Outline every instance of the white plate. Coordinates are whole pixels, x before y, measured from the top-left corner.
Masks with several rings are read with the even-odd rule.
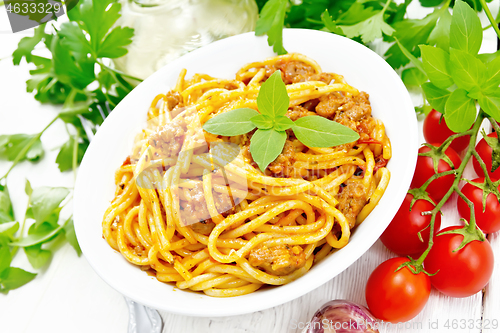
[[[411,182],[416,162],[418,145],[416,116],[408,93],[399,77],[389,65],[374,52],[358,43],[346,38],[325,32],[297,29],[286,29],[283,34],[285,48],[290,52],[298,52],[315,59],[325,72],[333,72],[343,75],[349,84],[369,94],[374,117],[381,119],[392,142],[393,156],[388,165],[391,172],[390,184],[378,205],[361,226],[355,230],[348,245],[329,256],[296,281],[283,286],[267,288],[247,295],[231,298],[216,298],[197,293],[179,290],[170,284],[161,283],[124,259],[121,254],[111,249],[102,236],[101,226],[103,215],[114,195],[114,172],[130,153],[134,136],[145,126],[147,109],[151,101],[158,93],[164,93],[174,86],[180,70],[186,67],[189,77],[196,73],[203,73],[222,78],[234,78],[236,71],[247,63],[261,60],[274,55],[265,38],[249,33],[228,38],[194,51],[172,62],[148,78],[136,88],[118,105],[99,130],[86,153],[79,171],[74,194],[74,216],[76,233],[84,255],[97,273],[111,286],[121,293],[138,302],[151,307],[179,314],[195,316],[227,316],[253,312],[276,306],[301,296],[320,286],[340,273],[357,260],[378,238],[385,229],[397,211]]]

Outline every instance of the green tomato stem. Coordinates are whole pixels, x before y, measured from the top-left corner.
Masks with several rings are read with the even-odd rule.
[[[484,112],[481,109],[477,116],[472,129],[464,133],[470,134],[470,138],[468,147],[464,157],[459,167],[454,172],[456,175],[453,184],[442,199],[437,204],[431,212],[430,233],[428,247],[416,262],[417,265],[421,265],[430,251],[433,245],[435,219],[437,214],[438,214],[453,192],[457,192],[457,194],[463,198],[465,197],[460,190],[459,186],[464,170],[475,150],[475,143],[483,120],[486,116]],[[468,206],[471,210],[471,220],[467,228],[467,232],[474,232],[476,228],[475,218],[473,216],[473,204],[467,198],[466,202],[472,204]],[[421,188],[425,190],[430,183],[435,179],[442,176],[452,173],[451,171],[433,175]],[[449,145],[451,141],[450,138],[456,136],[454,135],[444,141],[440,148],[444,148],[445,145]],[[462,136],[461,134],[456,137]]]

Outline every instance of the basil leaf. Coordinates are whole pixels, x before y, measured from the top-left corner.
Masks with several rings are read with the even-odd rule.
[[[0,159],[4,158],[10,161],[14,161],[19,152],[34,139],[37,138],[35,142],[29,149],[24,157],[22,157],[20,161],[27,159],[31,161],[35,161],[42,157],[44,152],[42,146],[40,139],[36,137],[39,135],[38,134],[26,135],[28,134],[15,134],[11,135],[0,135]]]
[[[74,248],[77,253],[78,256],[80,256],[82,252],[76,237],[76,234],[74,228],[74,224],[73,219],[69,219],[64,228],[65,232],[65,236],[70,245]]]
[[[486,82],[482,85],[481,89],[487,93],[495,90],[499,87],[500,83],[500,56],[499,56],[494,59],[486,64],[487,70],[487,77]]]
[[[273,129],[258,129],[253,135],[250,141],[250,151],[253,159],[257,164],[262,172],[265,172],[265,170],[271,162],[272,162],[279,156],[282,151],[286,141],[287,136],[285,132],[279,132]]]
[[[330,147],[352,142],[359,139],[359,134],[351,129],[336,122],[332,121],[320,116],[306,116],[295,121],[292,129],[298,140],[309,147]]]
[[[59,233],[64,227],[64,225],[60,225],[54,226],[47,222],[43,222],[38,228],[34,223],[30,228],[27,236],[21,238],[20,240],[10,243],[11,246],[28,247],[42,243],[44,243],[52,239],[59,234]]]
[[[482,42],[483,34],[482,28],[479,17],[476,13],[465,1],[457,0],[454,6],[452,19],[450,29],[450,47],[467,52],[474,55],[478,53]]]
[[[25,186],[25,193],[29,196],[31,196],[33,191],[31,184],[28,179],[26,179]]]
[[[273,127],[273,118],[267,115],[260,114],[255,116],[250,119],[251,121],[257,128],[262,129],[269,129]]]
[[[480,87],[485,83],[486,70],[486,66],[478,59],[474,56],[461,50],[451,49],[450,50],[450,73],[456,85],[460,88],[467,90],[472,98],[478,98],[474,93],[479,93]]]
[[[257,104],[260,114],[267,115],[274,119],[278,116],[286,114],[289,106],[289,97],[284,83],[281,77],[281,71],[277,70],[264,82],[260,88],[257,98]]]
[[[408,68],[403,71],[401,76],[402,80],[407,87],[416,86],[420,87],[421,85],[427,81],[427,78],[425,74],[421,72],[418,68],[414,67],[410,67],[412,68]]]
[[[468,130],[472,125],[476,117],[476,109],[475,105],[474,100],[467,96],[467,91],[463,89],[457,89],[452,92],[447,101],[445,107],[445,111],[444,115],[446,122],[448,126],[453,132],[458,133]]]
[[[207,132],[218,135],[229,136],[241,135],[249,132],[257,127],[249,120],[260,113],[250,108],[238,108],[218,115],[210,119],[203,125],[203,129]]]
[[[486,64],[500,57],[500,50],[497,51],[493,53],[486,53],[480,54],[477,56],[482,62]]]
[[[285,116],[280,116],[276,118],[274,122],[274,129],[278,131],[284,131],[290,128],[294,125],[294,122],[292,120]]]
[[[52,252],[48,250],[44,250],[41,248],[41,244],[40,244],[24,248],[25,253],[29,261],[33,268],[38,269],[39,269],[45,266],[50,260],[52,256]]]
[[[0,185],[0,224],[3,223],[12,221],[15,219],[11,202],[7,186]]]
[[[425,70],[424,70],[422,62],[418,59],[404,46],[401,43],[396,37],[395,39],[396,43],[399,47],[402,53],[408,58],[410,62],[424,74],[426,74]]]
[[[445,105],[451,93],[449,90],[443,89],[437,87],[433,84],[429,82],[422,84],[423,90],[426,98],[430,105],[437,111],[443,114],[445,113]]]
[[[453,81],[448,71],[447,66],[450,60],[450,57],[448,53],[439,48],[434,47],[426,45],[419,45],[422,55],[423,67],[430,81],[435,85],[440,88],[445,89],[453,85]]]
[[[36,223],[37,227],[44,222],[49,222],[47,221],[54,213],[58,216],[60,203],[66,198],[69,192],[66,188],[58,187],[53,188],[49,187],[40,187],[33,190],[31,201],[31,207]]]
[[[484,111],[495,119],[495,120],[500,121],[500,88],[498,87],[497,86],[496,90],[491,90],[490,94],[483,95],[482,93],[478,100],[479,104]]]
[[[11,290],[16,289],[20,287],[34,279],[37,274],[31,273],[19,268],[13,267],[8,267],[0,273],[0,292],[6,294]]]

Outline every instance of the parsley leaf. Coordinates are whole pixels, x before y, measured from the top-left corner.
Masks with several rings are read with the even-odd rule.
[[[20,41],[17,49],[13,53],[13,65],[19,65],[24,56],[27,62],[31,62],[32,56],[32,51],[34,50],[35,46],[39,44],[42,40],[45,35],[44,29],[46,24],[42,24],[34,29],[34,36],[30,37],[23,37]]]
[[[377,39],[382,37],[382,33],[390,37],[396,29],[393,28],[384,21],[384,16],[385,10],[383,10],[361,22],[351,26],[341,26],[342,31],[344,32],[347,37],[351,38],[361,36],[363,43],[368,43],[372,42]]]
[[[446,51],[449,49],[450,43],[450,29],[452,18],[452,16],[448,10],[445,10],[440,16],[437,22],[435,27],[430,34],[428,40],[428,45],[435,45],[440,48]]]
[[[52,214],[58,214],[60,209],[59,206],[61,202],[65,199],[69,192],[66,188],[58,187],[40,187],[34,189],[31,198],[31,207],[36,224],[38,226],[47,221]]]
[[[61,147],[56,159],[56,162],[60,171],[63,172],[72,169],[73,163],[73,152],[75,141],[74,136],[70,136],[69,140]],[[84,153],[86,149],[87,143],[78,143],[78,150],[77,163],[79,164],[83,158]]]
[[[268,37],[268,44],[273,46],[273,50],[278,54],[286,54],[287,52],[284,48],[282,42],[282,31],[284,24],[288,0],[269,0],[264,6],[260,14],[260,16],[256,24],[255,33],[258,37],[267,33]]]
[[[256,162],[262,172],[264,172],[268,165],[277,158],[282,151],[287,137],[286,132],[282,131],[277,131],[274,129],[258,129],[253,135],[250,141],[250,152],[254,161]]]
[[[31,161],[35,161],[42,157],[44,153],[40,139],[38,134],[26,135],[28,134],[15,134],[11,135],[0,135],[0,158],[6,159],[10,161],[14,161],[21,150],[26,146],[33,140],[35,140],[32,145],[23,157],[19,161],[27,159]]]
[[[16,289],[20,287],[34,279],[37,274],[31,273],[19,268],[13,267],[9,267],[0,272],[0,292],[6,294],[11,290]]]
[[[427,81],[427,76],[423,73],[417,68],[416,67],[412,67],[404,70],[403,71],[401,77],[402,80],[407,87],[415,86],[420,87],[423,83]]]
[[[14,221],[14,217],[12,205],[9,194],[7,186],[0,185],[0,224],[7,222]]]
[[[117,58],[123,56],[128,52],[125,46],[131,43],[134,32],[134,30],[130,28],[126,27],[117,27],[110,32],[106,37],[100,46],[97,55],[97,57]]]
[[[82,252],[78,242],[76,236],[74,228],[74,224],[73,219],[69,219],[64,227],[65,235],[66,239],[69,243],[75,250],[76,251],[78,256],[80,256]]]

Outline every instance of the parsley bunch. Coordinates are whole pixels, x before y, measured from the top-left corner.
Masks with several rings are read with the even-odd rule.
[[[331,147],[355,141],[360,138],[358,133],[343,125],[320,116],[306,116],[293,121],[285,116],[288,109],[290,100],[284,83],[281,78],[281,71],[277,70],[261,85],[257,99],[258,111],[248,108],[239,108],[218,115],[208,120],[203,126],[204,130],[213,134],[225,136],[233,136],[245,134],[257,128],[250,141],[250,154],[263,173],[268,165],[281,154],[287,138],[286,130],[291,129],[299,141],[309,147]]]
[[[132,42],[133,29],[114,26],[120,14],[121,5],[114,0],[80,0],[78,4],[68,12],[69,21],[49,32],[45,23],[34,30],[34,36],[22,38],[13,54],[13,65],[19,65],[23,58],[34,67],[30,72],[31,77],[27,82],[27,89],[39,102],[63,105],[59,114],[38,133],[26,134],[0,135],[0,158],[13,162],[5,175],[0,176],[0,293],[6,293],[31,281],[37,275],[16,267],[12,267],[11,263],[19,248],[23,249],[33,268],[38,269],[47,265],[60,242],[65,239],[73,246],[80,256],[81,252],[75,236],[72,219],[60,220],[59,212],[70,200],[70,191],[65,188],[42,187],[33,189],[27,180],[25,191],[28,197],[28,204],[23,222],[19,223],[14,215],[6,181],[11,170],[21,161],[36,161],[43,157],[44,151],[40,137],[55,122],[60,119],[65,123],[69,136],[69,140],[60,147],[56,162],[61,172],[73,169],[74,174],[89,143],[89,138],[81,122],[87,122],[87,128],[95,132],[110,110],[134,88],[132,83],[141,81],[110,67],[111,60],[127,54],[126,46]],[[40,47],[49,51],[50,57],[37,56]]]

